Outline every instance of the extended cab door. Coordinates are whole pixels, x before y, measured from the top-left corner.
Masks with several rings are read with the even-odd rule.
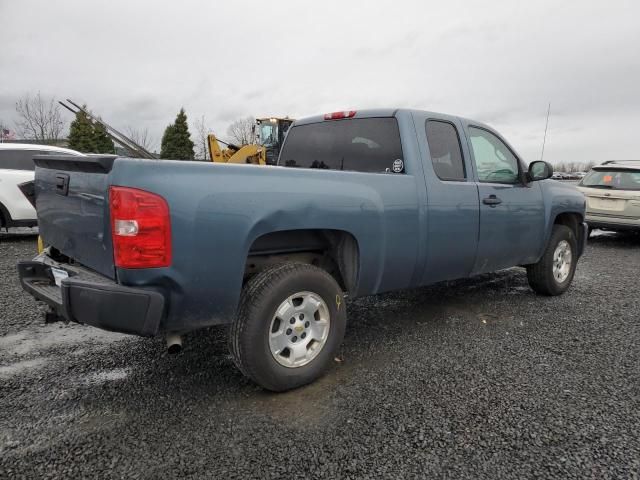
[[[468,125],[466,130],[468,141],[476,172],[480,207],[480,230],[477,256],[473,270],[474,274],[493,271],[504,268],[535,262],[541,250],[544,233],[544,207],[541,189],[539,182],[523,183],[521,174],[524,167],[510,147],[492,131],[485,127]]]
[[[477,189],[460,122],[456,118],[442,116],[422,115],[414,113],[414,121],[420,145],[427,191],[428,220],[426,226],[427,259],[422,278],[422,284],[429,284],[437,281],[467,277],[471,272],[475,262],[479,227],[479,209]]]

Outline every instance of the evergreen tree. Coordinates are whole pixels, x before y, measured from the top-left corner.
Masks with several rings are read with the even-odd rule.
[[[77,111],[75,120],[71,122],[69,137],[68,135],[69,148],[85,153],[94,153],[96,149],[93,125],[87,116],[81,111]]]
[[[166,128],[161,141],[161,153],[160,157],[164,159],[190,160],[194,160],[194,144],[190,138],[190,134],[188,128],[187,117],[182,107],[174,123]]]
[[[107,134],[107,132],[104,126],[100,124],[95,124],[93,127],[94,131],[93,136],[95,148],[95,153],[104,153],[111,154],[115,153],[115,148],[112,140]]]

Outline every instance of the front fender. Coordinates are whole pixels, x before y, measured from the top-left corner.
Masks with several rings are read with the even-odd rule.
[[[578,223],[578,228],[582,228],[585,216],[586,205],[586,201],[584,196],[575,186],[561,183],[555,180],[545,180],[540,182],[545,206],[545,229],[544,242],[540,250],[538,258],[542,256],[550,238],[553,227],[557,222],[559,216],[567,213],[579,216]]]

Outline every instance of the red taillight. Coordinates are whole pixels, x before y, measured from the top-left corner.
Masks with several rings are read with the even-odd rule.
[[[121,268],[143,268],[166,267],[171,264],[171,230],[169,208],[166,202],[161,196],[142,190],[127,187],[111,186],[109,192],[110,213],[115,265]]]
[[[356,111],[342,111],[338,112],[328,113],[324,115],[324,119],[327,120],[335,120],[340,119],[351,118],[355,116],[356,115]]]

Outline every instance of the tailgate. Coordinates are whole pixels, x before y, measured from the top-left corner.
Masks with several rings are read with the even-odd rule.
[[[108,210],[108,199],[109,175],[116,156],[35,156],[35,188],[36,208],[40,234],[45,242],[79,263],[110,278],[115,278],[111,232]]]
[[[598,191],[597,189],[591,189],[585,193],[587,200],[587,207],[588,213],[596,215],[609,215],[623,218],[640,219],[640,192],[613,190]]]

